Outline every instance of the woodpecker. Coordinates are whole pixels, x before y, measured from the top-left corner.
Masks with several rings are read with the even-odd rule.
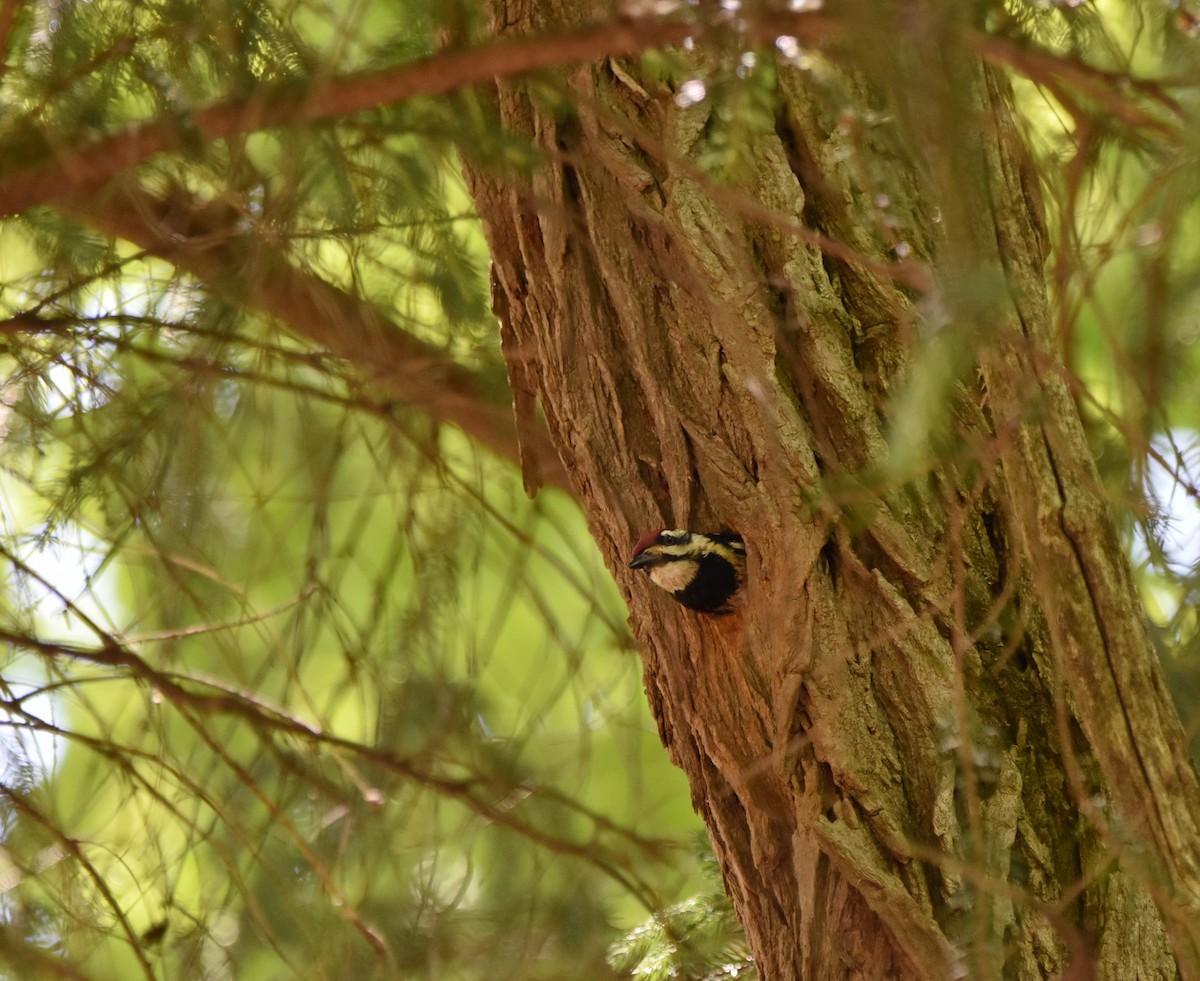
[[[744,583],[745,549],[742,537],[731,533],[699,533],[686,530],[662,530],[649,533],[635,546],[629,565],[630,569],[644,569],[654,583],[667,591],[681,604],[696,611],[714,614],[729,613],[732,608],[730,601]]]

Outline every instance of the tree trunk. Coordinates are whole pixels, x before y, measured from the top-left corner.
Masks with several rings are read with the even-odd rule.
[[[623,61],[587,66],[562,79],[575,101],[569,114],[519,83],[498,89],[502,121],[546,154],[526,181],[466,166],[493,251],[496,302],[520,417],[538,400],[612,572],[625,587],[645,662],[646,691],[670,756],[687,774],[764,978],[1052,977],[1070,969],[1109,978],[1200,977],[1200,794],[1177,717],[1162,684],[1116,528],[1107,510],[1055,344],[1043,277],[1044,239],[1036,181],[1011,121],[1006,82],[965,50],[970,28],[934,14],[921,24],[872,21],[873,37],[842,31],[811,70],[781,68],[774,122],[751,135],[736,186],[703,176],[721,123],[712,98],[684,107],[670,85]],[[723,619],[694,615],[624,568],[631,543],[652,526],[738,530],[748,542],[749,582],[741,611]],[[576,5],[555,0],[494,0],[496,32],[533,33],[580,20]],[[690,55],[697,72],[718,60]]]

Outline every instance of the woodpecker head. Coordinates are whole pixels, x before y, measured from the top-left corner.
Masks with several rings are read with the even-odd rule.
[[[681,530],[657,530],[644,537],[634,548],[629,567],[646,571],[653,582],[668,592],[678,601],[689,608],[705,613],[726,613],[731,611],[730,601],[744,582],[745,548],[740,535],[723,533],[707,534]]]

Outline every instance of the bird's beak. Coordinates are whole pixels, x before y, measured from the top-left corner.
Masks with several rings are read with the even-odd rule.
[[[635,569],[641,568],[655,564],[657,560],[657,556],[647,551],[643,551],[633,557],[629,563],[628,568]]]

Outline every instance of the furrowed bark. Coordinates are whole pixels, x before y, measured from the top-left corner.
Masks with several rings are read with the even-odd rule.
[[[1042,270],[1045,246],[1035,180],[1011,122],[1004,80],[953,43],[957,24],[933,20],[906,62],[879,47],[905,48],[887,33],[828,49],[819,73],[784,69],[776,125],[746,149],[752,167],[736,189],[705,179],[700,164],[713,118],[710,102],[682,108],[667,84],[613,60],[564,75],[578,113],[553,115],[519,83],[500,83],[496,96],[504,124],[542,149],[546,161],[524,182],[470,163],[467,173],[491,242],[511,369],[538,398],[596,537],[627,594],[645,661],[646,691],[667,749],[687,775],[764,978],[1089,977],[1198,977],[1197,783],[1142,620],[1135,590],[1055,350]],[[748,542],[750,583],[740,615],[708,620],[682,610],[624,569],[625,552],[642,530],[656,525],[740,531]],[[534,33],[571,22],[575,5],[495,0],[495,30]],[[928,66],[928,113],[919,86],[885,88],[879,75],[918,68]],[[929,264],[928,293],[914,292],[910,264],[895,259],[910,253]]]

